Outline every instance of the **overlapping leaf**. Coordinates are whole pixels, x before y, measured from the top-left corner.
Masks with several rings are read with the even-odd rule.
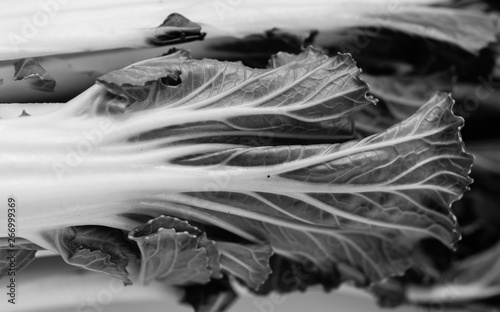
[[[125,69],[112,72],[98,79],[99,83],[103,85],[121,101],[128,112],[145,111],[150,114],[171,116],[175,114],[181,116],[177,120],[160,126],[146,128],[132,140],[150,140],[161,137],[168,138],[168,142],[178,142],[241,143],[247,145],[269,145],[275,140],[316,140],[332,142],[354,137],[354,128],[350,115],[356,109],[374,101],[366,97],[367,85],[359,79],[360,71],[350,56],[342,54],[332,59],[310,47],[306,52],[299,55],[280,53],[272,58],[270,69],[252,69],[237,63],[208,60],[190,60],[186,52],[180,51],[168,56],[137,63]],[[109,102],[98,103],[98,111],[110,111]]]
[[[226,311],[234,302],[237,298],[237,294],[233,289],[227,277],[222,279],[211,280],[209,283],[201,285],[191,285],[184,287],[185,293],[182,302],[191,305],[196,312],[219,312]]]
[[[10,276],[15,278],[15,274],[23,269],[28,265],[35,259],[35,255],[38,250],[20,249],[11,250],[5,249],[0,249],[0,279]]]
[[[471,181],[468,176],[472,163],[472,156],[464,152],[458,130],[464,121],[451,113],[452,100],[447,94],[435,96],[411,118],[381,133],[362,140],[333,145],[289,146],[233,149],[175,160],[175,164],[192,167],[222,164],[236,173],[230,176],[229,185],[219,192],[187,192],[183,194],[163,195],[159,197],[170,203],[187,205],[194,210],[207,211],[255,237],[269,241],[276,252],[293,259],[309,259],[325,271],[330,269],[332,262],[343,264],[346,272],[364,276],[368,282],[401,272],[411,264],[408,254],[418,240],[424,237],[433,237],[450,246],[459,238],[449,208],[451,203],[459,198]]]
[[[495,36],[496,21],[493,17],[474,10],[457,10],[443,7],[439,8],[410,5],[406,7],[398,3],[388,4],[386,14],[372,14],[371,25],[381,26],[382,25],[391,29],[404,32],[413,35],[420,36],[442,42],[454,44],[471,53],[477,53],[488,44],[496,41]]]
[[[269,69],[253,70],[239,64],[208,60],[192,61],[183,53],[142,62],[123,70],[110,73],[98,81],[126,105],[130,120],[139,109],[143,120],[149,116],[154,119],[148,129],[134,139],[147,140],[159,148],[169,149],[168,143],[181,143],[185,145],[182,156],[160,160],[176,170],[199,170],[206,176],[222,177],[224,181],[209,189],[198,183],[177,189],[175,193],[152,194],[140,202],[143,207],[149,202],[162,203],[164,211],[181,218],[219,226],[226,225],[226,229],[256,242],[268,242],[276,253],[298,262],[309,260],[323,272],[331,272],[333,262],[341,274],[341,279],[355,279],[360,285],[402,272],[412,264],[408,254],[420,239],[430,236],[450,246],[459,238],[448,207],[467,189],[472,157],[464,152],[459,132],[463,121],[451,113],[452,99],[446,94],[436,95],[412,117],[380,133],[362,140],[330,145],[297,145],[226,148],[216,152],[196,150],[194,143],[236,143],[250,145],[240,139],[246,135],[299,137],[319,138],[324,142],[331,142],[322,135],[334,137],[340,133],[347,134],[353,126],[351,113],[371,100],[365,96],[368,88],[358,77],[359,72],[349,56],[341,55],[331,59],[310,48],[299,56],[281,53],[271,59]],[[296,123],[297,119],[307,127],[306,132]],[[99,111],[106,111],[106,107],[98,103]],[[162,116],[170,118],[169,123],[160,120]],[[221,175],[220,168],[224,168],[225,175]]]
[[[84,268],[88,270],[104,273],[122,280],[125,285],[132,285],[127,268],[128,264],[137,260],[132,245],[125,240],[122,231],[113,229],[96,226],[78,226],[50,231],[45,235],[52,237],[58,251],[67,263]]]
[[[363,78],[370,86],[370,93],[379,98],[383,99],[390,112],[395,119],[394,122],[406,119],[412,115],[423,105],[428,101],[435,92],[451,92],[453,77],[451,71],[444,71],[433,74],[421,76],[378,76],[364,75]]]
[[[371,105],[363,107],[354,114],[356,129],[360,135],[365,136],[381,132],[400,121],[406,119],[412,115],[431,98],[435,92],[451,92],[453,77],[452,72],[448,70],[429,75],[417,76],[375,76],[364,74],[363,79],[370,85],[370,93],[383,101],[375,106]]]
[[[464,122],[451,112],[453,102],[447,94],[437,94],[410,118],[380,133],[358,140],[344,142],[355,133],[351,115],[356,109],[375,101],[366,95],[368,88],[359,78],[360,72],[348,54],[330,58],[312,48],[299,55],[280,54],[272,58],[269,69],[251,69],[240,64],[205,60],[190,60],[184,52],[139,63],[100,78],[100,84],[70,103],[64,113],[93,124],[93,118],[110,117],[115,128],[72,173],[68,183],[60,186],[88,199],[82,205],[97,213],[74,221],[68,217],[63,222],[84,222],[119,227],[118,233],[135,228],[128,236],[138,244],[142,257],[140,279],[146,283],[154,279],[181,286],[206,283],[232,274],[256,290],[269,273],[268,260],[272,252],[298,267],[313,266],[312,277],[299,285],[303,287],[320,282],[331,288],[349,279],[362,286],[401,273],[413,264],[410,253],[422,238],[433,238],[451,247],[459,237],[449,207],[468,187],[472,156],[464,151],[459,131]],[[74,225],[62,236],[52,237],[64,258],[72,264],[109,262],[116,264],[123,274],[118,276],[127,281],[125,268],[131,246],[121,237],[117,248],[110,248],[115,239],[104,234],[94,235],[97,226],[79,227]],[[85,267],[117,276],[108,263],[104,267]],[[30,216],[24,222],[36,230],[39,221]],[[154,218],[150,223],[136,227],[147,216]],[[295,145],[287,145],[277,139],[290,139]],[[112,198],[100,185],[112,188]],[[304,144],[309,140],[317,140],[323,144]],[[328,279],[317,278],[323,274],[334,278]]]
[[[203,284],[209,282],[211,277],[220,278],[219,255],[213,243],[208,241],[204,235],[195,227],[191,226],[186,222],[173,218],[162,216],[151,220],[143,226],[136,228],[129,234],[129,238],[137,242],[142,256],[140,274],[140,278],[143,283],[148,283],[155,279],[164,280],[167,284],[176,285]]]
[[[258,245],[250,245],[238,243],[222,242],[217,242],[217,248],[221,253],[220,262],[222,268],[234,276],[245,282],[249,287],[258,290],[262,284],[266,281],[271,271],[269,260],[272,254],[272,249],[268,244]]]
[[[37,90],[49,92],[53,92],[56,85],[56,81],[39,63],[36,59],[30,58],[17,60],[14,64],[15,67],[14,80],[30,79],[32,87]]]

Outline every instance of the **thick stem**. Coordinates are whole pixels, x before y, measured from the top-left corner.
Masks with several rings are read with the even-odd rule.
[[[0,48],[0,60],[5,60],[56,54],[62,54],[126,48],[151,47],[149,39],[161,31],[160,25],[170,13],[178,13],[201,25],[210,38],[219,38],[225,36],[243,37],[247,35],[260,33],[273,28],[288,29],[292,31],[303,31],[315,28],[321,32],[334,31],[351,26],[369,26],[375,23],[374,18],[368,18],[372,14],[384,14],[391,13],[390,0],[365,0],[360,3],[353,3],[347,0],[316,0],[305,3],[295,0],[291,6],[289,1],[280,0],[271,2],[263,0],[247,1],[235,1],[228,3],[221,3],[209,1],[189,1],[175,2],[164,0],[130,0],[126,1],[104,0],[98,2],[54,1],[46,3],[35,0],[18,1],[6,0],[0,16],[0,37],[8,40]],[[413,0],[406,3],[402,2],[401,7],[420,5],[447,1],[445,0]]]
[[[483,287],[480,283],[473,283],[465,285],[461,285],[452,283],[444,284],[433,286],[426,286],[426,287],[411,285],[406,288],[406,297],[411,304],[433,304],[437,303],[442,304],[448,303],[448,304],[468,302],[487,298],[495,296],[500,293],[500,286]]]
[[[121,214],[137,212],[133,203],[137,203],[138,198],[149,198],[162,193],[190,192],[203,191],[218,181],[245,177],[245,170],[236,171],[220,170],[215,167],[189,167],[176,165],[168,162],[173,158],[194,152],[198,149],[202,152],[231,148],[233,145],[213,144],[208,147],[201,144],[190,146],[171,146],[159,149],[152,148],[141,151],[127,151],[129,143],[113,139],[114,121],[103,117],[72,116],[61,118],[70,112],[77,113],[74,107],[41,116],[4,120],[0,120],[0,126],[3,130],[0,139],[1,152],[0,157],[0,190],[2,197],[15,196],[19,202],[19,236],[36,238],[40,231],[75,225],[95,224],[128,230],[138,225],[117,216]],[[2,226],[0,230],[0,238],[7,235],[6,229]],[[105,141],[110,141],[114,147],[111,151]],[[240,185],[236,181],[233,186]]]

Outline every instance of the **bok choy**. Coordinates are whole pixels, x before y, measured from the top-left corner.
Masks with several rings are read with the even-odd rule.
[[[450,207],[468,188],[473,157],[465,151],[460,133],[464,120],[452,113],[453,101],[448,93],[437,93],[412,116],[381,132],[359,139],[352,114],[376,103],[350,55],[340,54],[332,58],[311,47],[299,54],[280,53],[272,57],[266,69],[254,69],[237,62],[226,62],[209,59],[195,60],[182,50],[168,55],[142,61],[100,77],[95,85],[54,111],[34,116],[0,119],[0,189],[3,197],[16,201],[19,208],[17,237],[15,246],[18,269],[27,266],[39,249],[57,252],[67,263],[118,278],[126,285],[157,280],[186,290],[185,300],[201,310],[225,301],[205,299],[227,295],[231,288],[230,280],[237,280],[253,291],[263,293],[274,290],[288,291],[297,280],[301,288],[317,284],[333,289],[345,281],[366,287],[420,265],[411,255],[423,239],[431,238],[452,249],[459,237]],[[9,251],[9,230],[1,226],[0,254],[3,260]],[[307,278],[287,270],[286,266],[307,269]],[[7,275],[9,262],[0,262],[2,275]],[[193,294],[207,293],[203,301]]]

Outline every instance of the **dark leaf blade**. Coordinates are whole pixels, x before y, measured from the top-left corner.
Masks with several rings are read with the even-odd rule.
[[[215,242],[207,238],[206,233],[203,233],[201,237],[199,237],[199,246],[205,249],[209,260],[208,264],[208,268],[211,272],[211,278],[219,279],[223,277],[221,270],[220,259],[220,253]]]
[[[332,59],[310,47],[300,55],[280,53],[273,58],[271,69],[251,69],[240,64],[210,60],[191,60],[181,53],[138,63],[122,70],[112,72],[97,79],[100,84],[123,101],[126,112],[145,111],[185,113],[196,118],[189,117],[189,123],[180,121],[145,131],[130,140],[152,140],[169,137],[170,144],[182,142],[211,143],[240,143],[254,145],[270,145],[273,139],[314,140],[321,142],[337,142],[352,138],[355,133],[351,113],[362,106],[375,102],[372,98],[366,96],[367,86],[359,77],[359,70],[350,56],[342,54]],[[181,83],[174,86],[162,82],[163,77],[177,76]],[[107,111],[107,107],[99,107],[96,111]]]
[[[38,62],[38,61],[32,58],[25,59],[20,59],[14,63],[15,70],[14,77],[14,81],[26,79],[30,79],[33,88],[42,91],[53,92],[56,85],[56,81]]]
[[[269,260],[273,253],[272,247],[267,244],[255,245],[246,245],[237,243],[225,242],[217,242],[216,245],[221,254],[220,259],[220,264],[223,270],[243,281],[249,288],[256,290],[265,282],[271,273],[271,269],[269,266]]]
[[[441,277],[435,284],[422,286],[418,285],[408,285],[405,292],[407,301],[416,305],[431,305],[435,303],[436,298],[440,298],[440,304],[446,307],[458,307],[467,308],[476,311],[471,308],[476,305],[490,311],[490,305],[496,306],[494,298],[498,298],[500,294],[500,263],[498,260],[500,253],[500,243],[487,250],[460,261],[455,262],[450,269],[444,272]],[[487,301],[492,298],[492,304]]]
[[[320,269],[311,261],[306,261],[296,262],[275,254],[271,258],[270,265],[272,272],[264,284],[255,292],[260,295],[267,295],[272,292],[287,293],[298,291],[305,292],[310,286],[321,285],[327,291],[339,287],[342,281],[341,275],[337,268],[332,264],[332,268],[326,272]]]
[[[112,262],[110,255],[99,250],[92,251],[88,249],[81,248],[76,250],[67,260],[68,263],[72,265],[81,267],[87,270],[101,272],[119,279],[122,280],[125,285],[132,285],[132,281],[129,279],[129,275],[124,266]]]
[[[15,250],[7,249],[0,249],[0,280],[4,277],[15,277],[15,275],[31,263],[35,258],[37,250],[23,249],[13,249]],[[13,263],[16,266],[12,266]],[[8,273],[11,272],[11,274]]]
[[[15,242],[15,249],[37,250],[43,250],[43,248],[37,245],[26,239],[18,237],[16,237]],[[0,237],[0,249],[9,249],[11,246],[11,242],[9,238],[7,237]]]
[[[199,40],[203,40],[206,34],[206,33],[201,32],[201,26],[191,21],[178,13],[173,13],[168,16],[163,23],[156,28],[150,30],[149,38],[146,39],[148,43],[155,46],[159,46],[182,43]]]
[[[366,106],[355,112],[353,116],[355,123],[355,127],[358,134],[362,137],[373,135],[384,131],[398,122],[398,120],[394,117],[392,115],[387,108],[384,103],[380,102],[376,105]]]
[[[201,230],[196,227],[181,219],[163,215],[158,217],[151,219],[145,224],[133,230],[129,235],[133,237],[140,237],[150,235],[155,233],[162,229],[171,229],[175,231],[180,233],[184,232],[193,236],[197,236],[201,234]]]
[[[198,237],[201,233],[198,229],[179,219],[162,216],[151,220],[148,223],[133,230],[129,234],[129,238],[137,243],[141,252],[142,258],[139,278],[143,284],[147,284],[156,279],[164,281],[168,284],[177,286],[193,284],[204,284],[210,281],[213,274],[219,277],[219,268],[214,260],[218,255],[214,250],[210,248],[210,243],[204,236]],[[204,240],[200,245],[200,239]]]
[[[363,79],[370,85],[370,93],[378,98],[383,100],[386,106],[397,121],[404,120],[412,115],[431,98],[435,92],[452,92],[453,76],[452,71],[444,71],[423,76],[379,76],[363,75]]]
[[[228,178],[230,183],[222,192],[187,192],[183,194],[157,196],[171,205],[186,205],[194,211],[207,211],[253,237],[269,242],[276,253],[297,261],[307,259],[313,261],[321,270],[330,271],[332,263],[338,263],[343,274],[367,283],[404,272],[412,263],[409,254],[420,239],[432,237],[451,247],[458,238],[450,208],[451,203],[460,198],[471,182],[468,176],[472,163],[472,156],[464,151],[459,131],[464,120],[452,114],[453,100],[446,94],[438,94],[409,119],[394,126],[379,134],[357,141],[331,145],[240,148],[179,159],[174,163],[184,166],[211,166],[222,163],[236,173]],[[240,168],[244,168],[241,177],[236,174]]]
[[[119,230],[97,226],[76,226],[48,232],[43,235],[54,243],[57,250],[64,260],[69,264],[109,275],[122,280],[125,285],[131,285],[132,281],[129,278],[129,274],[126,267],[130,264],[137,261],[136,251],[130,243],[125,240],[123,232]]]
[[[397,8],[397,14],[378,14],[368,15],[372,18],[367,20],[367,25],[371,24],[378,27],[381,25],[387,28],[430,39],[455,45],[473,54],[478,54],[481,49],[496,41],[496,19],[492,16],[486,14],[482,12],[471,10],[460,10],[441,7],[427,7],[414,5],[410,6]]]
[[[102,84],[110,93],[126,97],[132,104],[134,100],[144,100],[148,95],[152,87],[151,84],[167,77],[169,81],[175,81],[180,74],[179,68],[173,66],[191,59],[190,53],[185,50],[178,50],[159,58],[150,59],[136,63],[123,69],[112,71],[98,78],[98,83]]]
[[[140,280],[146,284],[154,279],[165,280],[166,284],[179,285],[194,283],[207,283],[210,279],[211,273],[208,267],[208,258],[204,249],[198,247],[198,240],[194,237],[185,233],[176,233],[173,230],[163,229],[151,236],[147,236],[142,239],[135,238],[142,252],[141,275]]]
[[[208,53],[215,53],[218,60],[242,61],[245,65],[256,68],[264,68],[268,65],[270,57],[276,53],[283,52],[297,54],[301,53],[303,49],[312,44],[318,31],[287,31],[275,28],[260,34],[254,34],[241,38],[227,39],[221,42],[217,41],[213,43],[207,42],[209,51]]]
[[[363,74],[363,79],[370,85],[370,93],[382,101],[375,106],[366,106],[355,112],[354,117],[356,129],[363,137],[381,132],[400,121],[409,117],[413,114],[430,99],[435,92],[451,92],[452,88],[452,83],[454,79],[452,71],[448,70],[423,76],[401,76],[397,75],[389,76],[374,76],[367,74]]]
[[[378,305],[385,308],[394,308],[406,303],[405,288],[401,282],[396,279],[389,279],[383,282],[378,283],[370,287],[370,292],[376,297]]]
[[[231,306],[238,297],[236,293],[233,289],[227,278],[224,279],[212,280],[208,283],[203,285],[190,285],[184,287],[185,294],[181,302],[192,306],[196,312],[224,312]]]
[[[13,247],[11,244],[11,239],[7,238],[0,238],[0,279],[6,276],[11,276],[8,274],[11,267],[11,263],[15,263],[15,269],[10,271],[15,273],[19,272],[31,263],[35,259],[36,251],[44,249],[37,245],[27,240],[19,237],[15,238],[15,243]]]

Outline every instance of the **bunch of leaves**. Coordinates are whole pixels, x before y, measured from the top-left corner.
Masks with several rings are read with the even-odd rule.
[[[365,287],[418,265],[410,255],[423,238],[432,238],[451,248],[459,238],[449,206],[468,188],[472,156],[464,151],[459,131],[464,121],[451,112],[453,101],[448,94],[436,94],[411,117],[375,135],[358,140],[352,113],[367,105],[374,105],[374,99],[366,94],[369,88],[359,77],[360,71],[348,54],[331,58],[310,47],[298,55],[281,53],[271,58],[268,69],[252,69],[238,63],[191,59],[185,51],[141,62],[101,77],[96,85],[54,113],[2,121],[2,144],[8,152],[3,159],[24,159],[16,164],[6,161],[0,163],[7,177],[0,184],[23,199],[23,238],[37,246],[27,256],[17,247],[19,265],[29,262],[36,249],[44,248],[57,252],[70,264],[118,277],[127,285],[135,280],[145,283],[157,279],[188,290],[186,300],[202,311],[216,304],[226,306],[233,293],[224,279],[235,279],[257,292],[304,290],[308,285],[323,284],[328,290],[348,281]],[[106,134],[78,166],[68,166],[67,147],[78,143],[82,133],[88,133],[103,122],[111,123],[113,131]],[[33,140],[37,141],[37,160],[24,156],[33,147]],[[56,199],[43,196],[56,191],[62,195]],[[44,141],[40,133],[50,133],[50,139]],[[27,134],[22,141],[18,140],[20,132]],[[83,125],[72,131],[71,124]]]
[[[370,86],[370,92],[380,100],[377,106],[366,106],[355,112],[354,117],[357,132],[360,137],[365,137],[384,130],[412,115],[430,99],[435,91],[450,91],[456,100],[455,113],[467,119],[467,126],[464,131],[464,139],[476,157],[475,166],[472,176],[475,180],[472,190],[453,206],[462,236],[454,251],[433,240],[423,240],[412,256],[420,265],[410,269],[401,277],[395,277],[385,282],[372,285],[371,290],[383,306],[396,306],[401,304],[444,305],[451,308],[474,309],[491,309],[498,305],[497,279],[499,275],[496,266],[500,236],[498,229],[500,204],[497,188],[500,182],[498,148],[500,140],[496,126],[500,117],[497,67],[498,61],[498,43],[493,40],[474,51],[465,47],[431,37],[410,35],[404,31],[381,27],[377,29],[357,28],[347,30],[342,40],[322,46],[331,54],[349,51],[365,71],[362,75]],[[497,5],[490,1],[457,1],[449,5],[464,12],[472,11],[482,13],[495,20],[494,25],[498,25]],[[491,36],[491,32],[484,31],[477,34],[477,38]],[[460,26],[454,24],[451,35],[460,33]],[[296,33],[297,40],[305,36]],[[456,292],[450,296],[450,290]]]
[[[301,291],[318,284],[329,290],[347,282],[369,289],[383,306],[413,304],[429,306],[437,304],[463,309],[488,309],[498,304],[498,197],[498,136],[494,126],[498,116],[494,65],[497,57],[497,19],[495,3],[480,1],[444,1],[438,7],[410,6],[389,15],[379,11],[358,20],[358,24],[325,32],[308,29],[285,31],[275,28],[240,39],[208,41],[200,55],[214,56],[217,60],[193,60],[183,51],[144,61],[100,77],[97,84],[48,118],[29,119],[25,122],[6,122],[2,144],[14,150],[5,159],[10,159],[22,150],[13,133],[23,125],[28,133],[46,133],[62,139],[45,150],[59,150],[69,142],[78,143],[73,130],[59,120],[94,127],[101,118],[108,119],[118,128],[76,169],[64,165],[64,154],[53,155],[67,194],[57,205],[43,196],[35,196],[42,208],[28,210],[33,214],[22,223],[27,235],[15,245],[19,269],[27,265],[41,248],[58,252],[67,263],[120,278],[127,286],[134,281],[149,283],[153,278],[186,290],[184,300],[202,311],[225,310],[237,296],[231,284],[235,279],[256,293]],[[27,160],[16,167],[6,161],[2,164],[15,179],[0,186],[24,186],[15,192],[25,197],[59,189],[61,181],[42,187],[21,174],[22,168],[34,168],[40,179],[47,178],[46,168]],[[36,79],[34,86],[54,86],[52,77],[33,59],[17,62],[16,79]],[[467,188],[472,157],[463,150],[460,132],[463,121],[452,113],[451,95],[435,91],[450,91],[458,101],[453,111],[469,120],[463,136],[476,156],[475,184],[471,191],[449,209]],[[182,23],[163,28],[174,41],[186,35],[178,27],[202,40],[201,27],[181,17]],[[109,199],[98,190],[112,184],[114,191]],[[1,256],[11,253],[7,239],[1,241]],[[102,182],[102,174],[117,174],[115,180]],[[322,52],[304,47],[313,42],[322,48]],[[3,262],[1,274],[8,274],[8,262]],[[352,58],[364,69],[362,75]],[[480,104],[471,107],[471,98]]]

